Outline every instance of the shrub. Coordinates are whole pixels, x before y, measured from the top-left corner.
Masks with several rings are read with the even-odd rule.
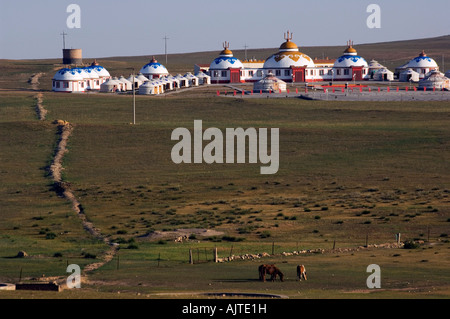
[[[260,234],[260,238],[269,238],[271,235],[272,234],[268,231],[264,231]]]
[[[48,239],[54,239],[56,238],[56,234],[51,232],[47,233],[45,238]]]
[[[139,248],[138,245],[134,244],[129,244],[127,247],[127,249],[138,249]]]
[[[406,241],[404,244],[404,249],[417,249],[421,246],[419,244],[413,241]]]
[[[95,259],[96,257],[96,255],[89,253],[84,253],[84,258],[89,259]]]
[[[53,257],[58,258],[62,257],[63,256],[62,253],[58,252],[56,252],[53,256]]]

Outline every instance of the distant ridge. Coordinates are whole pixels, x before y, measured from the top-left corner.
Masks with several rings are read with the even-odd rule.
[[[368,60],[375,59],[390,68],[395,67],[417,56],[423,50],[440,64],[443,56],[447,57],[450,67],[450,35],[446,35],[437,37],[418,39],[371,43],[355,44],[358,54],[364,57]],[[219,47],[216,51],[209,51],[197,52],[168,54],[169,63],[175,65],[181,65],[186,64],[193,65],[197,63],[202,64],[209,64],[221,51]],[[334,59],[342,55],[345,48],[345,42],[340,46],[299,46],[300,50],[312,58],[320,58],[327,57]],[[150,53],[146,56],[122,57],[111,57],[97,58],[100,60],[110,60],[128,62],[147,62],[153,55],[162,60],[163,55]],[[277,48],[270,48],[248,49],[247,54],[248,58],[265,59],[277,51]],[[245,50],[233,49],[234,56],[243,60],[245,57]]]

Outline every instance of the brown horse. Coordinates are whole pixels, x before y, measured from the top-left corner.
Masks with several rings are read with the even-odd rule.
[[[259,277],[264,283],[266,279],[266,275],[271,275],[271,281],[275,281],[277,276],[279,276],[280,280],[283,281],[284,281],[284,274],[274,265],[270,265],[262,264],[264,265],[260,265],[258,269],[259,271]]]
[[[304,265],[298,265],[297,268],[297,276],[300,282],[302,279],[302,277],[305,281],[307,280],[306,273],[306,269]]]

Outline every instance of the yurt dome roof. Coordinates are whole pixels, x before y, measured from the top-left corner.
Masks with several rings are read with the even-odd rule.
[[[215,70],[226,70],[232,68],[236,68],[240,69],[244,68],[244,66],[240,60],[234,57],[232,52],[229,48],[229,42],[224,42],[223,45],[224,49],[220,54],[210,65],[210,69]]]
[[[356,50],[353,47],[353,43],[354,42],[350,41],[347,44],[348,46],[346,50],[344,51],[344,55],[337,59],[334,65],[334,67],[339,68],[360,67],[369,67],[369,66],[366,60],[362,57],[358,55]]]
[[[84,80],[84,75],[86,76],[86,74],[82,74],[76,68],[72,69],[67,68],[63,68],[56,73],[53,79],[55,80],[70,81],[80,81]]]
[[[285,35],[285,41],[280,47],[279,52],[267,58],[264,64],[264,69],[274,69],[296,67],[314,67],[315,65],[312,59],[307,55],[303,53],[299,52],[298,46],[293,42],[291,41],[293,34],[288,31]]]
[[[98,73],[99,77],[110,77],[110,73],[102,66],[98,65],[94,65],[93,67],[91,64],[91,67],[94,71]]]
[[[151,61],[143,67],[142,68],[140,71],[143,75],[144,74],[159,75],[164,74],[164,75],[169,73],[165,66],[160,63],[158,63],[154,56]]]
[[[423,52],[417,57],[411,60],[407,65],[407,67],[412,68],[434,68],[438,67],[438,66],[435,60],[431,58],[426,55],[425,51],[421,51]]]

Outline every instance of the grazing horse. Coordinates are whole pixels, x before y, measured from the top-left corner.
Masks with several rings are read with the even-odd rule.
[[[297,276],[300,282],[303,279],[301,278],[305,279],[305,281],[307,280],[306,273],[306,269],[304,265],[298,265],[297,268]]]
[[[260,265],[258,269],[259,271],[260,280],[265,281],[266,278],[265,278],[267,274],[270,275],[271,275],[271,281],[275,281],[278,275],[281,281],[284,281],[284,274],[274,265]]]

